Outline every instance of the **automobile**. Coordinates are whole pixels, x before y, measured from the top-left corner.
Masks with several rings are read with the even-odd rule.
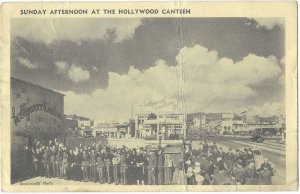
[[[253,135],[252,135],[251,139],[250,137],[251,142],[263,143],[264,142],[264,138],[262,134],[255,134]]]

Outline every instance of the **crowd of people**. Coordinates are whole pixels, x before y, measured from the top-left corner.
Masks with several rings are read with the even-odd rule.
[[[186,179],[187,184],[192,185],[272,185],[272,176],[274,176],[275,171],[275,167],[267,158],[263,158],[262,161],[256,161],[254,150],[250,148],[238,149],[234,150],[230,148],[225,152],[222,147],[218,146],[215,141],[211,146],[205,140],[199,149],[186,149],[185,158],[185,163]]]
[[[238,184],[245,185],[268,185],[272,184],[272,177],[275,172],[274,165],[265,158],[261,163],[255,160],[253,150],[249,148],[232,150],[231,148],[226,152],[214,142],[211,146],[205,141],[203,142],[200,149],[192,149],[191,146],[187,146],[181,158],[173,158],[165,155],[164,150],[160,147],[149,149],[143,147],[130,149],[125,146],[121,148],[114,148],[107,145],[102,147],[100,143],[94,143],[88,146],[80,145],[69,147],[55,139],[46,143],[35,140],[31,146],[25,148],[26,156],[27,172],[31,177],[36,176],[41,176],[49,178],[57,178],[76,181],[114,184],[131,185],[152,185],[175,184],[202,185],[234,185]]]
[[[93,144],[89,146],[84,146],[80,144],[77,146],[69,147],[60,142],[56,138],[52,141],[45,143],[35,140],[31,146],[25,148],[27,161],[28,170],[32,172],[30,176],[41,176],[49,178],[58,178],[62,179],[87,182],[91,181],[101,183],[129,185],[142,185],[146,184],[150,185],[177,184],[184,184],[182,180],[184,180],[177,177],[183,177],[183,160],[181,160],[181,164],[178,160],[169,161],[165,163],[165,159],[163,149],[159,148],[146,149],[145,147],[142,147],[130,149],[125,146],[121,148],[113,148],[109,146],[103,146],[99,143]]]

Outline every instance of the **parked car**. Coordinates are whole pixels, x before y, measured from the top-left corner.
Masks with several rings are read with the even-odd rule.
[[[262,134],[255,134],[249,139],[253,142],[262,143],[264,142],[264,138]]]

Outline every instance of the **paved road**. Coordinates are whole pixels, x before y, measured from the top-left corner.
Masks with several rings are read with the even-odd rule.
[[[217,145],[222,146],[225,152],[229,147],[230,147],[234,149],[240,148],[244,148],[248,147],[260,149],[262,152],[263,156],[267,158],[274,164],[276,168],[276,173],[274,177],[273,175],[273,184],[285,184],[285,172],[286,168],[285,163],[286,165],[285,159],[286,155],[285,150],[285,144],[280,144],[276,142],[271,140],[267,140],[262,143],[251,142],[251,141],[244,139],[241,140],[237,139],[233,139],[231,140],[227,138],[223,139],[219,137],[217,138],[212,138],[207,141],[211,144],[214,141],[216,141]],[[193,148],[199,147],[200,145],[200,141],[193,141]]]

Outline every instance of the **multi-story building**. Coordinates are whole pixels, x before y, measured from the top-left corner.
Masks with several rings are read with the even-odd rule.
[[[165,99],[160,101],[146,104],[142,105],[142,109],[139,113],[135,114],[135,137],[142,138],[149,138],[156,139],[160,133],[163,139],[178,139],[184,135],[186,130],[186,115],[180,112],[181,108],[177,100],[171,99]]]
[[[222,113],[221,116],[221,123],[220,132],[218,133],[225,134],[230,134],[234,132],[233,124],[234,114],[230,113]]]

